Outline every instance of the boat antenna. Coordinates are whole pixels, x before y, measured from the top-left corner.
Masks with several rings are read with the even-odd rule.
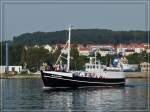
[[[68,50],[67,63],[67,73],[70,69],[70,46],[71,34],[71,27],[73,26],[69,25],[69,29],[68,42]]]

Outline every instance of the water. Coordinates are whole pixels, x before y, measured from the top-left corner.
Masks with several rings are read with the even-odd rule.
[[[128,111],[135,110],[144,110],[148,109],[148,86],[147,79],[127,79],[127,86],[125,87],[113,88],[83,88],[72,90],[68,89],[62,90],[49,90],[47,91],[43,90],[43,84],[41,80],[42,79],[2,79],[2,110],[5,111],[23,111],[27,112],[32,111],[52,111],[50,112],[56,111],[60,112],[61,111],[65,111],[69,112],[74,111],[82,111],[87,112],[85,111],[96,112],[94,111],[103,112],[113,111],[120,110],[118,111],[126,110],[130,110]]]

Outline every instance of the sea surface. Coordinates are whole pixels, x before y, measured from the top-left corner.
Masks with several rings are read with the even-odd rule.
[[[137,110],[141,110],[142,112],[146,111],[148,112],[149,99],[149,90],[148,79],[144,78],[128,78],[126,81],[126,86],[124,87],[120,87],[114,88],[110,87],[96,88],[82,88],[71,90],[73,89],[67,89],[61,90],[53,89],[47,90],[43,89],[43,84],[41,79],[1,79],[1,96],[2,96],[1,100],[2,106],[1,105],[1,110],[6,112],[9,111],[17,111],[21,112],[22,111],[27,112],[36,111],[43,112],[47,111],[54,112],[56,111],[59,112],[63,111],[68,112],[76,111],[77,112],[81,111],[86,112],[105,112],[114,111],[114,112],[118,111],[122,112],[123,110],[128,111]]]

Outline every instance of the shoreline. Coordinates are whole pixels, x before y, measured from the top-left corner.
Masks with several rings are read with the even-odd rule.
[[[9,74],[1,74],[0,80],[1,79],[41,79],[41,75],[37,74],[19,74],[15,75]]]
[[[39,74],[19,74],[15,75],[9,74],[1,74],[0,80],[1,79],[41,79],[41,75]],[[126,72],[125,74],[125,78],[146,78],[150,77],[150,73],[149,75],[148,72]]]
[[[125,78],[150,78],[150,74],[147,73],[149,72],[126,72],[125,74]]]

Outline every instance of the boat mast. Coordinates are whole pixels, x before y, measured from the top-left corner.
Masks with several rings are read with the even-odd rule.
[[[96,68],[96,64],[97,58],[96,60],[97,56],[97,49],[95,52],[95,66]]]
[[[8,60],[9,62],[8,55],[9,57],[8,47],[8,43],[6,41],[6,61],[5,59],[6,63],[5,61],[6,68],[6,72],[5,70],[6,74],[9,70],[9,64]]]
[[[71,26],[70,24],[69,29],[68,42],[68,50],[67,63],[67,71],[71,70],[70,69],[70,45],[71,33]]]

